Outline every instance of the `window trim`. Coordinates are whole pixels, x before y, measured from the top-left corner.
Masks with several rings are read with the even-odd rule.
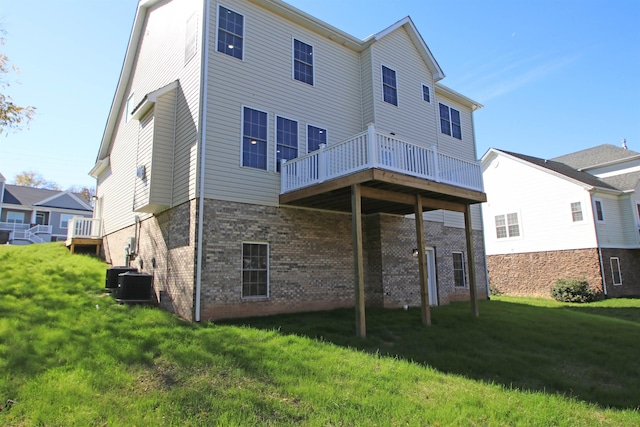
[[[278,129],[279,131],[278,123],[278,119],[282,119],[297,123],[296,124],[296,150],[297,156],[294,158],[300,157],[300,126],[299,121],[282,115],[275,115],[275,120],[274,151],[274,163],[275,165],[274,170],[278,173],[280,173],[279,166],[280,168],[278,157],[278,148],[279,144],[278,137]],[[286,160],[291,160],[290,158]]]
[[[246,18],[244,14],[240,13],[233,9],[218,3],[217,8],[216,22],[215,39],[215,51],[224,55],[232,57],[239,60],[244,61],[245,55],[245,42],[246,22]],[[241,40],[242,42],[242,47],[241,58],[239,58],[226,52],[220,51],[218,47],[220,26],[221,8],[225,8],[227,10],[242,16],[243,20]]]
[[[432,93],[431,88],[430,86],[424,83],[421,84],[422,92],[422,97],[423,101],[428,103],[431,104],[432,95],[430,94]],[[427,93],[428,99],[425,99],[425,89],[427,89]]]
[[[382,102],[398,107],[399,105],[399,100],[398,79],[396,70],[389,67],[381,63],[381,73],[380,78],[381,76],[381,80]],[[392,85],[385,84],[384,77],[384,70],[385,68],[393,72],[394,74],[395,86],[390,86]],[[387,86],[394,89],[395,95],[395,103],[385,100],[385,86]]]
[[[454,281],[454,287],[459,289],[463,288],[467,288],[467,270],[465,262],[465,253],[462,251],[452,251],[452,269]],[[456,275],[455,260],[454,255],[460,255],[460,259],[462,268],[462,272],[463,284],[459,286],[456,281]]]
[[[520,211],[512,212],[494,215],[494,228],[495,232],[496,240],[501,241],[508,240],[521,239],[523,236]],[[518,235],[512,237],[509,226],[515,224],[509,224],[508,215],[516,215],[517,222],[518,230]],[[496,222],[497,217],[504,217],[505,225],[500,227],[504,227],[506,232],[506,236],[502,237],[498,237],[498,226]]]
[[[268,161],[269,155],[269,137],[270,129],[269,125],[270,121],[269,118],[269,114],[266,110],[262,110],[243,104],[241,107],[240,136],[240,166],[244,168],[248,168],[252,170],[259,171],[269,171],[269,165]],[[244,165],[244,141],[245,109],[250,109],[262,113],[266,114],[266,122],[267,130],[266,128],[265,153],[265,162],[266,160],[265,168],[259,168],[248,165]]]
[[[582,209],[582,205],[581,201],[576,201],[578,202],[570,202],[571,215],[572,219],[572,223],[576,223],[585,221],[584,220],[584,213]],[[580,219],[576,219],[574,215],[575,214],[576,214],[579,213],[580,215]],[[574,210],[574,205],[576,205],[576,203],[579,209],[580,210]]]
[[[612,282],[614,286],[621,286],[623,283],[620,265],[619,257],[610,257],[610,263],[612,279]],[[613,265],[614,260],[615,260],[617,267],[616,271],[617,270],[619,281],[619,283],[616,283],[614,271],[614,263]]]
[[[25,224],[25,216],[26,218],[25,212],[17,211],[11,211],[7,210],[7,214],[5,218],[7,223],[16,224]],[[18,214],[22,216],[22,218],[21,222],[16,222],[15,219],[12,221],[9,220],[9,215],[18,215]]]
[[[240,249],[240,287],[241,299],[246,300],[264,300],[270,298],[270,246],[268,242],[262,241],[242,241]],[[266,257],[266,290],[265,295],[254,295],[244,296],[244,274],[245,270],[243,261],[244,259],[244,245],[265,245],[267,250]]]
[[[63,213],[60,216],[60,228],[63,229],[68,229],[69,220],[70,222],[75,216],[76,215]],[[69,217],[66,222],[66,225],[63,226],[63,220],[65,217]]]
[[[439,101],[438,106],[438,113],[441,133],[445,134],[453,138],[458,139],[462,141],[463,137],[462,128],[462,116],[460,110],[454,108]],[[460,137],[454,136],[453,132],[453,128],[454,124],[459,127]],[[452,110],[456,112],[459,119],[459,123],[454,123],[453,118]],[[445,107],[447,110],[447,118],[443,117],[441,107]],[[447,128],[448,132],[443,131],[443,120],[447,121]]]
[[[292,79],[311,86],[315,86],[316,79],[315,76],[316,67],[315,66],[315,48],[313,44],[305,42],[299,38],[292,37]],[[297,41],[311,47],[311,61],[312,61],[310,65],[311,69],[311,76],[312,82],[310,83],[303,80],[297,79],[295,75],[295,67],[296,61],[309,66],[309,64],[297,59],[295,53],[295,42]]]
[[[305,146],[306,154],[308,154],[313,151],[309,151],[309,127],[313,127],[324,131],[325,135],[325,144],[328,146],[329,141],[328,136],[328,132],[327,128],[323,126],[319,126],[312,123],[307,122],[306,124],[305,131],[306,131],[305,138]]]
[[[604,214],[604,204],[602,199],[594,199],[593,210],[594,208],[594,216],[595,220],[599,223],[605,223],[606,218]],[[598,214],[598,204],[600,207],[600,214]]]

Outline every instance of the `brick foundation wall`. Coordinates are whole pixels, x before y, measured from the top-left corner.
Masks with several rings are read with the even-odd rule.
[[[603,265],[608,297],[615,297],[640,296],[640,249],[602,249]],[[622,281],[622,285],[613,285],[613,279],[611,269],[610,257],[616,257],[619,259]]]
[[[598,250],[594,248],[573,250],[523,253],[503,255],[492,255],[487,257],[487,261],[491,286],[507,295],[551,298],[550,290],[558,278],[571,279],[586,279],[591,287],[597,291],[602,293],[602,280]]]
[[[153,275],[153,285],[155,297],[161,307],[188,320],[193,320],[195,272],[195,232],[196,206],[193,200],[142,221],[138,225],[137,256],[130,262],[130,266],[137,268],[141,271]],[[105,236],[103,240],[105,260],[112,265],[124,265],[125,261],[124,247],[136,233],[135,225]]]
[[[203,320],[264,315],[286,312],[323,310],[354,306],[354,289],[351,215],[321,211],[253,205],[211,200],[205,200],[203,277],[201,299]],[[371,215],[363,218],[363,235],[366,306],[385,306],[420,305],[418,261],[412,257],[412,248],[416,248],[415,221],[407,218],[385,215]],[[426,223],[427,244],[436,247],[436,263],[440,303],[469,298],[469,287],[457,289],[453,284],[451,250],[466,252],[465,230],[446,227],[440,223]],[[261,242],[269,244],[270,262],[270,283],[269,298],[255,299],[241,298],[242,242]],[[479,298],[486,298],[482,233],[474,231]]]

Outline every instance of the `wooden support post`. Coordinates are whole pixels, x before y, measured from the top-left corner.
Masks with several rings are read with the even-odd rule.
[[[430,303],[428,289],[428,272],[426,260],[424,230],[424,223],[422,214],[423,210],[422,199],[418,193],[416,196],[415,209],[416,232],[417,242],[420,282],[420,288],[422,315],[422,323],[426,326],[431,326]]]
[[[472,316],[479,317],[479,310],[477,298],[476,280],[475,256],[471,215],[471,205],[466,205],[464,216],[465,220],[465,229],[467,249],[469,283]]]
[[[364,271],[363,250],[362,227],[362,215],[361,192],[360,185],[356,184],[351,186],[352,212],[352,236],[353,242],[354,264],[355,305],[356,313],[356,335],[360,337],[366,337],[365,297],[364,288]]]

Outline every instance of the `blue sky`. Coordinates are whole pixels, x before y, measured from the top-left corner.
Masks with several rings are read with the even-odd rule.
[[[446,2],[430,0],[287,0],[294,6],[360,39],[380,31],[409,14],[446,75],[443,84],[483,104],[485,108],[475,113],[477,152],[479,157],[492,147],[548,158],[607,143],[617,145],[626,137],[628,148],[640,152],[640,0],[451,0]],[[8,32],[2,50],[21,73],[10,78],[12,84],[7,92],[19,105],[35,105],[37,113],[29,129],[0,136],[0,171],[10,182],[20,171],[33,170],[66,188],[73,185],[92,186],[96,183],[87,174],[94,164],[122,64],[137,4],[137,0],[0,0],[0,24]]]

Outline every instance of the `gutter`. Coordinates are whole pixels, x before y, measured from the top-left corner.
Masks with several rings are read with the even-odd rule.
[[[202,69],[203,81],[202,81],[200,93],[202,97],[200,115],[201,125],[200,164],[198,214],[196,273],[195,305],[194,312],[194,322],[200,322],[201,318],[201,299],[202,277],[203,243],[204,200],[205,178],[206,152],[207,95],[208,81],[209,41],[210,34],[208,21],[210,14],[210,0],[205,0],[207,6],[204,7],[205,15],[202,20],[202,24],[205,29],[205,33],[202,48],[204,51],[202,56],[203,60]]]

